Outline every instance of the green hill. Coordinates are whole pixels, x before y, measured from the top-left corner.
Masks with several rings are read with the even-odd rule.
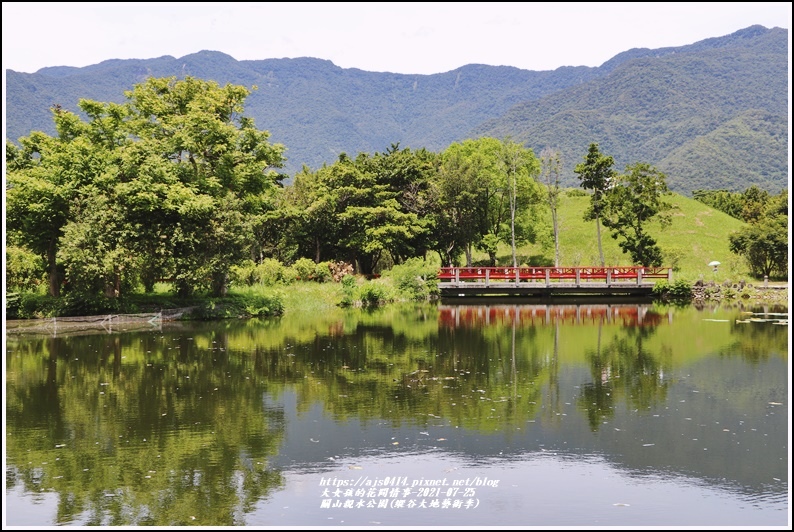
[[[706,280],[716,280],[749,278],[742,260],[729,251],[728,234],[745,226],[743,222],[690,198],[674,193],[669,201],[678,207],[674,212],[672,224],[662,230],[658,224],[649,225],[650,232],[662,249],[667,259],[665,266],[677,267],[674,277],[695,281],[702,276]],[[585,222],[582,215],[589,203],[589,196],[573,195],[567,193],[562,195],[559,212],[561,266],[592,266],[600,264],[595,221]],[[550,247],[537,244],[518,247],[519,262],[534,265],[554,265],[553,242]],[[631,265],[631,258],[623,252],[607,230],[602,227],[602,242],[606,265]],[[511,260],[510,248],[503,245],[499,258],[499,264],[509,264]],[[713,259],[722,263],[716,275],[708,265]],[[476,254],[475,260],[486,260],[486,255]],[[549,214],[546,224],[551,227]],[[576,194],[579,189],[570,189]]]
[[[754,25],[711,45],[682,47],[672,54],[639,57],[616,65],[608,75],[537,100],[524,102],[474,130],[472,136],[512,137],[539,152],[548,145],[562,151],[564,165],[563,184],[575,187],[574,166],[580,162],[591,142],[597,142],[603,153],[613,156],[618,170],[638,161],[649,162],[666,174],[671,189],[686,195],[697,189],[726,189],[740,191],[753,184],[777,194],[788,182],[788,58],[787,31],[779,28],[767,30]]]

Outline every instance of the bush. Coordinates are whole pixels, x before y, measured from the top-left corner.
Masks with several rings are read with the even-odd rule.
[[[47,278],[45,274],[46,268],[45,262],[43,258],[26,249],[13,246],[6,247],[6,291],[23,290],[33,291],[40,285],[46,285]]]
[[[368,282],[359,288],[359,296],[363,306],[376,306],[390,300],[387,287],[379,282]]]
[[[678,279],[672,284],[665,280],[657,282],[654,286],[652,291],[654,295],[663,300],[674,300],[678,301],[691,299],[693,294],[692,286],[689,282],[682,279]]]
[[[253,260],[248,259],[244,261],[239,265],[235,265],[230,268],[230,280],[232,284],[240,286],[252,286],[258,282],[256,275],[256,265]]]
[[[8,319],[33,319],[76,316],[87,316],[126,311],[123,307],[123,300],[119,298],[108,298],[104,296],[95,294],[79,294],[71,293],[57,298],[47,295],[28,292],[14,293],[13,298],[7,298],[6,314]]]
[[[333,282],[340,282],[345,276],[349,275],[353,276],[354,270],[352,264],[341,261],[333,263],[328,263],[333,277]]]
[[[283,264],[276,259],[270,258],[266,258],[256,267],[256,271],[259,283],[260,283],[266,286],[273,286],[279,283],[287,280],[285,276],[285,268]]]
[[[313,279],[316,269],[316,265],[313,260],[306,258],[299,258],[292,266],[295,273],[295,277],[297,280],[306,281]]]
[[[314,272],[314,279],[318,282],[322,283],[329,282],[333,280],[333,276],[331,268],[332,263],[326,262],[323,262],[316,264]]]
[[[242,263],[231,268],[231,279],[232,283],[238,286],[251,286],[258,285],[273,286],[281,282],[288,281],[286,277],[286,269],[283,264],[277,260],[272,258],[266,258],[259,265],[250,260],[245,260]]]
[[[343,298],[340,304],[342,306],[351,306],[356,299],[356,295],[357,281],[355,276],[351,274],[347,274],[342,277],[341,282],[343,293]]]
[[[408,299],[417,301],[427,299],[432,295],[436,295],[439,293],[437,277],[439,266],[417,257],[406,260],[403,264],[396,265],[385,275],[392,279],[397,290]]]

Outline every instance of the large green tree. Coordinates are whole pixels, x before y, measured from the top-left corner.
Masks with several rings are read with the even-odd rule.
[[[617,173],[614,169],[614,160],[612,156],[608,156],[601,153],[597,143],[591,143],[583,162],[576,165],[574,171],[578,176],[584,189],[592,191],[590,205],[584,216],[585,220],[595,220],[596,224],[600,264],[604,266],[605,262],[602,244],[600,224],[605,206],[604,198]]]
[[[626,167],[626,173],[615,177],[605,197],[603,216],[604,225],[611,229],[613,238],[618,239],[621,249],[630,255],[634,264],[645,266],[662,266],[663,253],[649,232],[649,224],[655,221],[663,228],[669,226],[671,222],[670,210],[675,207],[666,200],[671,194],[667,186],[665,174],[646,163],[639,162]]]
[[[466,254],[466,264],[471,266],[473,247],[488,253],[490,265],[496,265],[498,245],[503,242],[514,248],[518,240],[532,241],[534,237],[533,211],[531,207],[539,200],[539,190],[535,178],[539,170],[539,164],[532,151],[508,139],[503,141],[488,136],[452,144],[442,153],[440,167],[434,186],[439,209],[438,233],[444,237],[447,245],[439,244],[441,254],[451,263],[451,251],[457,248]]]
[[[371,275],[381,261],[398,262],[409,257],[423,254],[429,244],[427,238],[429,223],[423,214],[427,211],[422,194],[415,194],[426,186],[418,182],[426,179],[422,164],[418,162],[425,154],[413,156],[408,149],[400,151],[394,145],[392,151],[372,156],[363,152],[353,159],[342,153],[333,165],[323,167],[314,172],[306,168],[296,176],[294,183],[285,189],[279,211],[287,221],[287,233],[297,246],[297,256],[311,257],[317,262],[324,260],[344,260],[356,265],[358,272]]]
[[[49,294],[56,297],[60,295],[64,273],[62,265],[58,259],[64,229],[69,222],[78,217],[75,207],[81,199],[95,190],[95,182],[102,176],[111,173],[112,160],[104,147],[94,145],[89,135],[88,127],[74,114],[66,111],[57,105],[51,108],[57,133],[55,138],[40,132],[32,132],[29,136],[20,138],[20,147],[6,141],[6,177],[7,181],[6,200],[6,226],[9,243],[17,244],[33,251],[46,261],[49,281]]]
[[[87,293],[102,289],[106,295],[118,295],[123,283],[141,279],[149,289],[157,277],[172,277],[181,296],[200,288],[210,288],[216,296],[225,293],[229,268],[249,254],[255,228],[262,223],[270,204],[268,198],[281,177],[275,170],[283,164],[283,146],[268,143],[269,132],[256,129],[252,120],[243,115],[243,102],[250,92],[247,88],[187,77],[181,80],[174,78],[150,78],[126,93],[127,103],[119,104],[81,100],[78,105],[89,120],[55,106],[56,139],[37,133],[21,140],[22,148],[7,145],[10,216],[6,219],[16,241],[47,257],[50,271],[50,294],[58,295],[60,264],[65,266],[66,283]]]
[[[740,230],[729,235],[729,245],[732,252],[741,256],[746,260],[753,275],[759,278],[766,276],[771,277],[786,278],[788,273],[789,247],[788,191],[784,190],[778,195],[774,196],[768,200],[765,210],[756,216],[754,221]]]
[[[245,98],[251,93],[247,88],[228,84],[222,87],[214,82],[188,77],[180,81],[175,78],[151,78],[126,93],[130,112],[129,130],[138,140],[133,160],[144,165],[129,164],[126,169],[129,173],[127,192],[151,200],[129,204],[129,216],[147,220],[156,233],[153,237],[167,240],[167,254],[173,258],[174,269],[170,272],[180,293],[187,294],[208,283],[215,295],[225,294],[230,266],[249,256],[255,227],[264,222],[269,195],[282,177],[277,171],[284,163],[283,146],[269,143],[269,132],[257,129],[252,119],[243,115]]]
[[[462,144],[454,143],[441,153],[438,171],[431,185],[431,195],[435,208],[436,250],[442,258],[442,262],[450,266],[455,265],[458,257],[465,253],[467,266],[471,265],[472,247],[479,238],[478,214],[482,211],[479,204],[481,184],[476,177],[477,168],[476,163]]]

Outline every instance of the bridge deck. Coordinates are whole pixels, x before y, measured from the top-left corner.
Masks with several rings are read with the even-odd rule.
[[[631,267],[452,267],[442,268],[439,274],[439,286],[442,296],[520,295],[527,296],[590,295],[650,295],[656,282],[661,279],[671,281],[673,271],[669,268]]]

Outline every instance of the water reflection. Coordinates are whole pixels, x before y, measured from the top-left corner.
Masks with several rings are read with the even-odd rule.
[[[153,330],[114,334],[39,336],[7,333],[7,493],[10,524],[153,525],[322,525],[336,523],[415,525],[429,524],[587,525],[609,505],[621,503],[626,478],[638,478],[648,495],[632,497],[634,508],[668,508],[658,514],[606,511],[601,525],[728,524],[786,524],[788,474],[788,327],[768,322],[746,322],[745,309],[668,308],[645,304],[493,305],[405,305],[367,311],[337,310],[315,318],[163,325]],[[500,487],[460,500],[460,509],[421,516],[404,508],[371,508],[367,493],[323,497],[320,482],[324,474],[354,479],[388,476],[430,480],[501,479]],[[672,487],[718,498],[710,505],[679,501]],[[414,491],[403,502],[440,499],[440,494]],[[566,512],[572,498],[588,500],[579,513]],[[530,486],[516,471],[530,474],[545,490]],[[567,466],[580,478],[562,486]],[[606,501],[592,495],[602,489],[612,490]],[[663,492],[676,512],[658,501]],[[618,479],[599,485],[594,476]],[[462,508],[476,497],[482,506]]]

